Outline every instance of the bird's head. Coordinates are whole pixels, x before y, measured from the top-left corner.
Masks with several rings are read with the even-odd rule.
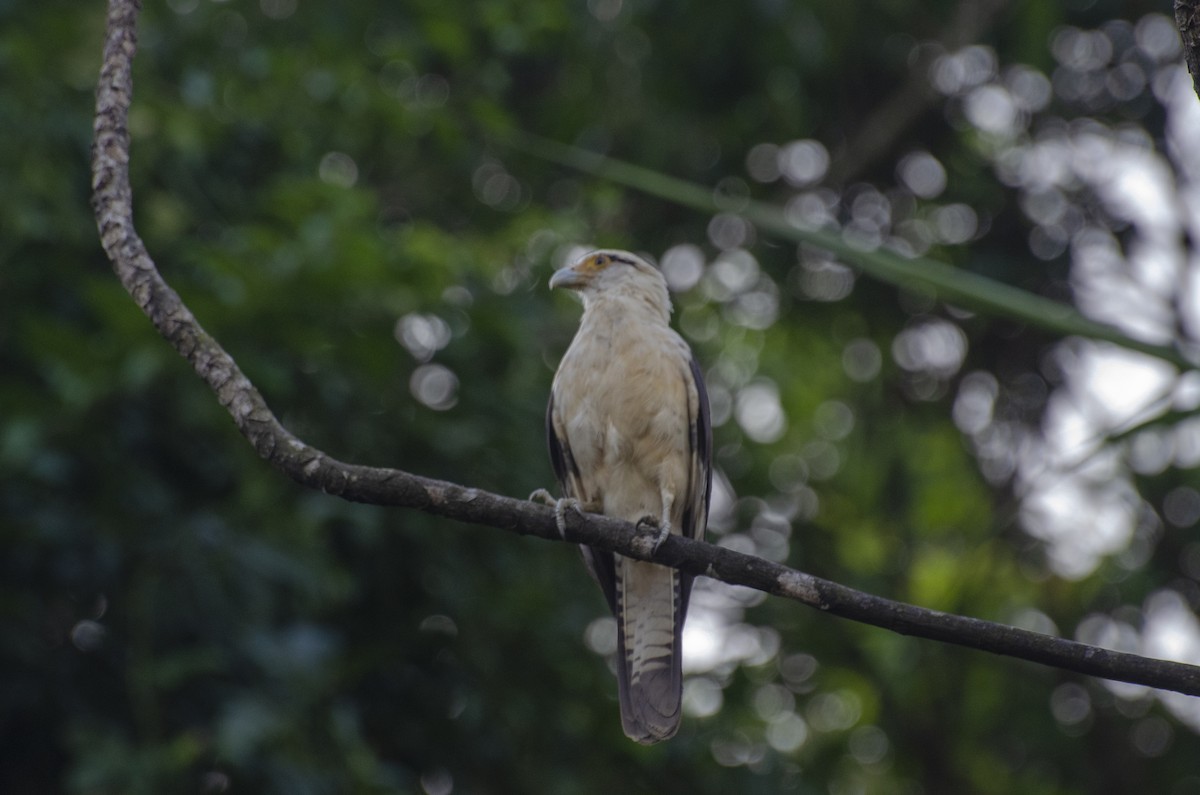
[[[551,289],[562,288],[576,291],[582,296],[586,307],[596,300],[602,298],[631,299],[646,303],[668,318],[671,313],[671,304],[665,279],[658,269],[635,254],[618,250],[597,250],[587,254],[571,265],[556,271],[548,282]]]

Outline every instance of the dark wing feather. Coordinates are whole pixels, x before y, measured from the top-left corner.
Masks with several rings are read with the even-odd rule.
[[[555,429],[555,408],[554,393],[552,389],[548,402],[545,419],[548,450],[554,472],[561,490],[565,494],[568,488],[568,478],[573,477],[578,478],[578,470],[573,471],[573,461],[568,465],[569,450],[565,446],[564,440],[560,439]]]
[[[692,511],[691,520],[685,519],[684,533],[693,538],[702,539],[706,529],[708,510],[711,494],[712,458],[712,433],[709,401],[703,376],[695,357],[690,360],[690,371],[696,387],[698,403],[691,417],[691,426],[690,430],[693,449],[693,472],[699,475],[692,483],[689,506]],[[701,490],[700,481],[703,485]]]
[[[546,435],[551,462],[563,496],[586,500],[581,488],[581,477],[569,446],[569,440],[558,432],[555,414],[554,393],[552,388],[546,412]],[[611,610],[616,613],[616,579],[614,554],[581,545],[580,550],[586,566],[599,585]]]
[[[685,499],[682,534],[688,537],[702,540],[706,529],[711,492],[712,452],[712,438],[710,408],[705,382],[697,361],[693,356],[688,364],[697,395],[697,404],[689,407],[690,434],[692,467],[688,494]],[[694,575],[680,574],[680,607],[681,619],[678,625],[681,630],[689,599]]]

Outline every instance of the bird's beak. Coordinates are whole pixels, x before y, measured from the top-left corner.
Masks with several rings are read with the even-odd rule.
[[[578,289],[584,286],[588,277],[574,266],[569,266],[558,270],[551,276],[549,283],[549,289],[561,288],[572,289]]]

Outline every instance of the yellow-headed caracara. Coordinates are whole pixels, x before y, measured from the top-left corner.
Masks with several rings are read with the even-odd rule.
[[[556,373],[547,412],[547,433],[551,460],[564,495],[564,501],[586,510],[658,528],[664,539],[669,531],[700,539],[705,532],[711,483],[711,433],[708,401],[701,373],[686,342],[668,325],[672,309],[666,283],[660,271],[635,255],[621,251],[596,251],[553,274],[549,287],[576,290],[583,298],[584,310],[580,326]],[[680,723],[682,632],[693,578],[674,569],[581,546],[587,567],[598,582],[617,620],[619,701],[624,732],[631,738],[646,745],[674,736]]]

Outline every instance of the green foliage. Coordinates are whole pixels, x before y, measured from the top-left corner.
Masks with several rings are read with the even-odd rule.
[[[516,496],[550,484],[541,419],[554,366],[573,333],[577,306],[545,290],[546,275],[576,246],[614,245],[675,261],[677,321],[704,363],[713,399],[720,492],[710,537],[839,581],[921,605],[1111,642],[1148,633],[1155,594],[1197,599],[1196,480],[1185,454],[1193,406],[1176,400],[1132,421],[1096,452],[1095,498],[1126,493],[1130,534],[1068,572],[1027,497],[1070,471],[1036,459],[1088,350],[1020,327],[996,295],[979,297],[990,318],[940,304],[917,282],[875,283],[814,247],[728,215],[680,207],[534,158],[506,144],[521,130],[594,150],[718,191],[702,201],[735,208],[746,197],[807,219],[860,234],[882,196],[890,214],[878,241],[953,267],[947,278],[978,286],[980,275],[1079,307],[1090,320],[1109,324],[1048,216],[1025,209],[1054,192],[1083,221],[1069,232],[1116,230],[1133,250],[1143,231],[1077,179],[1036,191],[1003,171],[1017,149],[1102,129],[1161,153],[1169,103],[1147,86],[1123,100],[1070,99],[1058,37],[1155,10],[1137,3],[1016,4],[979,36],[997,60],[986,80],[1013,86],[1018,64],[1054,77],[1054,96],[1007,135],[978,126],[968,86],[942,91],[872,159],[850,144],[906,79],[915,45],[940,35],[959,7],[947,2],[685,4],[674,2],[295,3],[174,0],[145,8],[130,124],[137,226],[164,275],[297,435],[342,459],[400,468]],[[714,585],[698,592],[691,625],[701,627],[681,736],[654,748],[635,747],[620,734],[613,679],[594,643],[604,606],[571,548],[308,494],[259,461],[187,366],[157,336],[107,269],[88,208],[91,113],[104,9],[58,1],[0,5],[0,174],[0,539],[0,792],[339,792],[1054,793],[1199,791],[1194,727],[1149,694],[1107,687],[1030,665],[906,638]],[[830,186],[770,171],[792,144],[815,140],[863,181]],[[913,152],[928,152],[943,170],[944,190],[919,196],[899,165]],[[1170,65],[1145,28],[1123,53],[1156,87]],[[1177,342],[1182,322],[1163,335],[1123,332],[1154,343]],[[1136,38],[1110,23],[1110,43]],[[964,206],[976,226],[960,235]]]

